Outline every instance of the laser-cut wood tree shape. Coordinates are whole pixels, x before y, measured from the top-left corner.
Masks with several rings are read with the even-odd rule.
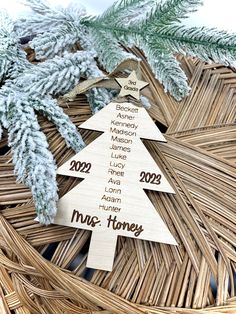
[[[84,229],[92,230],[92,234],[87,262],[88,267],[112,271],[117,239],[117,235],[171,244],[176,244],[175,240],[146,194],[144,189],[170,193],[174,193],[172,188],[140,139],[143,138],[162,142],[166,141],[156,126],[145,109],[130,103],[111,103],[80,126],[81,128],[105,132],[58,169],[58,174],[82,178],[85,179],[61,198],[58,203],[58,212],[55,220],[56,224],[66,225]]]

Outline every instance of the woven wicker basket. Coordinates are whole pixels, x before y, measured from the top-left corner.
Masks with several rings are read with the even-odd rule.
[[[181,64],[188,76],[192,90],[188,98],[179,103],[165,93],[162,86],[155,80],[148,66],[144,62],[143,69],[143,78],[151,83],[147,95],[153,104],[150,113],[161,129],[166,134],[167,144],[162,144],[146,141],[145,144],[156,161],[165,171],[169,181],[176,189],[176,195],[153,192],[147,192],[149,197],[179,243],[177,247],[151,242],[119,237],[113,272],[89,270],[85,268],[89,239],[91,234],[87,231],[54,225],[44,227],[33,221],[35,214],[30,191],[15,180],[11,153],[7,147],[7,134],[0,143],[0,202],[1,206],[0,225],[0,313],[26,314],[31,313],[57,314],[74,313],[112,314],[175,313],[236,313],[236,301],[234,283],[234,275],[236,267],[235,183],[236,139],[236,129],[234,124],[236,115],[236,73],[231,69],[216,64],[206,65],[197,60],[181,58]],[[75,153],[67,149],[64,141],[51,123],[39,116],[42,129],[47,136],[50,146],[59,166]],[[88,118],[91,113],[83,95],[70,103],[61,102],[61,106],[77,126]],[[59,191],[61,196],[78,183],[78,179],[58,176]],[[97,135],[93,132],[82,132],[85,142],[90,143]]]

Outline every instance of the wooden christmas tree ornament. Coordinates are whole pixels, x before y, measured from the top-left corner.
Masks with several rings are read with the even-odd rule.
[[[169,193],[175,193],[164,175],[143,144],[141,138],[165,143],[165,139],[150,117],[145,108],[137,106],[129,102],[113,102],[82,124],[80,128],[99,131],[104,133],[77,154],[71,158],[59,168],[57,173],[61,175],[83,178],[84,180],[63,196],[58,203],[58,212],[55,218],[55,224],[63,225],[91,230],[92,234],[87,262],[87,267],[111,271],[112,269],[118,235],[177,245],[175,240],[147,196],[144,190],[151,190]],[[140,90],[148,84],[138,80],[133,71],[128,78],[118,80],[122,85],[121,96],[131,95],[139,100]]]

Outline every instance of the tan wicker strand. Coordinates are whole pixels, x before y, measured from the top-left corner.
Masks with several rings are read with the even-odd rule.
[[[166,134],[167,143],[162,144],[149,141],[144,142],[154,159],[163,170],[176,191],[175,195],[147,191],[148,196],[180,245],[174,246],[120,237],[118,239],[113,272],[86,269],[87,252],[91,233],[83,230],[54,225],[44,227],[34,221],[35,211],[30,191],[22,184],[16,182],[11,153],[7,147],[7,135],[5,131],[0,147],[3,152],[0,158],[0,314],[32,314],[36,313],[51,314],[175,314],[236,314],[236,294],[234,290],[234,281],[236,269],[236,228],[235,224],[236,212],[236,173],[235,169],[236,155],[236,74],[232,69],[216,64],[208,65],[196,59],[179,57],[182,66],[188,77],[192,90],[187,98],[178,103],[169,95],[164,92],[163,88],[155,79],[148,65],[144,61],[142,65],[143,78],[151,83],[145,94],[153,104],[149,113]],[[40,125],[48,140],[50,148],[58,165],[62,164],[75,153],[68,148],[52,123],[39,116]],[[74,123],[78,126],[92,115],[84,95],[80,95],[71,103],[59,98],[60,105]],[[63,195],[79,183],[80,179],[58,176],[59,196]],[[90,143],[100,134],[90,131],[81,131],[86,144]],[[144,60],[141,52],[135,48],[135,53]],[[30,55],[30,60],[34,62],[34,55]]]

